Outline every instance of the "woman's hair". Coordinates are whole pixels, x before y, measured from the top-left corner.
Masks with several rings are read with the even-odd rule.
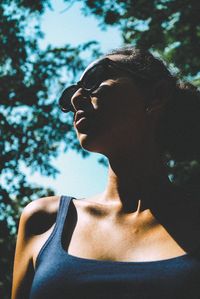
[[[200,159],[200,143],[199,139],[200,135],[200,92],[196,87],[189,83],[185,83],[181,82],[174,76],[170,72],[162,61],[152,55],[149,51],[129,46],[114,50],[105,56],[121,55],[120,63],[129,68],[134,70],[139,74],[148,78],[149,80],[136,79],[136,82],[143,87],[143,91],[146,90],[146,95],[147,102],[144,104],[149,105],[151,102],[153,89],[160,84],[164,91],[164,95],[167,99],[165,107],[157,129],[156,139],[162,153],[168,152],[173,160],[179,161],[198,160]]]

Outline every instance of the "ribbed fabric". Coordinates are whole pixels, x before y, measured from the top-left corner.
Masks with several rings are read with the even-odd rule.
[[[200,299],[200,259],[196,256],[187,254],[182,256],[161,261],[147,262],[120,262],[104,261],[81,258],[68,254],[66,250],[62,247],[62,235],[70,204],[72,197],[61,196],[59,210],[57,214],[56,224],[52,233],[40,251],[36,263],[36,270],[30,293],[30,299],[129,299],[187,299]]]

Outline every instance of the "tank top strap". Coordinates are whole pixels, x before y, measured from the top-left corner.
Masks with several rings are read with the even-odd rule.
[[[56,220],[56,226],[55,231],[56,229],[56,235],[59,240],[61,240],[62,233],[64,228],[65,220],[66,222],[67,215],[69,208],[69,206],[73,198],[74,197],[66,196],[61,196],[60,201],[59,207]]]
[[[60,198],[58,211],[57,213],[55,225],[53,230],[49,237],[44,244],[41,249],[36,259],[36,268],[48,254],[57,254],[61,245],[62,233],[64,228],[65,222],[69,208],[70,203],[74,197],[66,196],[61,196]]]

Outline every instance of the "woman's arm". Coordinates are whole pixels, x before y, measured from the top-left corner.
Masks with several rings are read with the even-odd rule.
[[[33,265],[32,260],[32,245],[34,238],[30,232],[29,226],[32,219],[34,215],[34,206],[31,202],[24,210],[21,216],[20,220],[16,247],[14,263],[13,279],[12,292],[12,299],[28,299],[31,285],[34,273]]]
[[[17,240],[14,263],[13,279],[12,294],[12,299],[28,299],[31,287],[34,274],[34,264],[38,254],[43,245],[49,236],[55,223],[60,197],[56,196],[50,196],[52,197],[41,198],[30,203],[26,206],[21,216],[20,220]]]

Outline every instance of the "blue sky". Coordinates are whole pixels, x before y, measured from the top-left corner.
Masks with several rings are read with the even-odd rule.
[[[96,40],[100,42],[103,52],[105,52],[121,45],[122,41],[117,28],[110,27],[105,31],[101,30],[98,25],[98,21],[92,16],[85,17],[81,12],[81,4],[77,3],[66,10],[69,5],[60,0],[53,0],[52,2],[53,10],[48,10],[43,17],[41,25],[45,35],[44,39],[40,42],[41,47],[46,47],[47,44],[51,44],[55,46],[62,46],[68,43],[74,46],[92,40]],[[72,195],[78,197],[83,197],[92,195],[103,191],[106,183],[107,173],[107,169],[98,163],[99,154],[93,154],[88,158],[83,158],[74,151],[71,150],[66,153],[59,156],[53,163],[59,169],[60,173],[55,179],[43,177],[38,174],[31,175],[29,180],[44,186],[49,186],[53,188],[58,195]]]
[[[66,8],[70,5],[65,3],[61,0],[52,0],[53,11],[49,10],[47,11],[42,19],[42,29],[45,34],[45,38],[42,44],[45,45],[49,43],[60,46],[69,43],[73,45],[77,45],[91,40],[95,40],[100,41],[103,50],[106,51],[121,45],[122,40],[121,39],[118,29],[113,27],[108,27],[106,31],[103,31],[99,28],[97,19],[93,16],[89,16],[85,17],[81,12],[82,4],[78,3],[73,4],[67,11]]]

